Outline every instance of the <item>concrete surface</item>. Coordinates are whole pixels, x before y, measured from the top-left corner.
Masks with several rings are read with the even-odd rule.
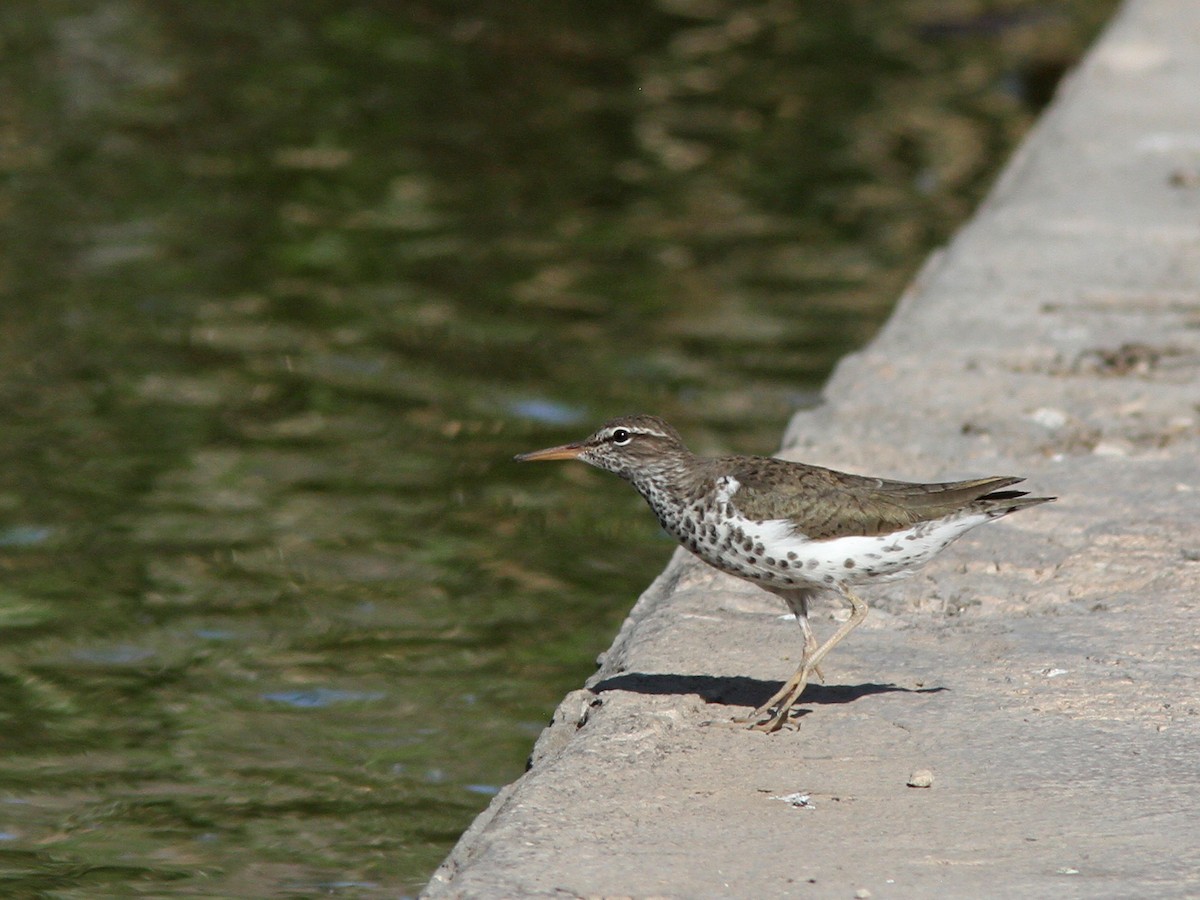
[[[842,363],[826,389],[827,404],[792,420],[784,455],[853,471],[922,479],[1016,472],[1062,499],[972,532],[914,579],[862,592],[872,616],[826,660],[827,684],[809,687],[799,729],[770,735],[717,725],[767,697],[794,668],[801,638],[776,598],[708,569],[681,551],[639,601],[588,689],[569,695],[536,746],[532,771],[502,792],[470,829],[427,888],[427,897],[1165,897],[1200,896],[1200,67],[1200,1],[1131,0],[1064,88],[975,218],[924,270],[877,341]],[[817,610],[818,633],[829,634],[833,603]],[[932,772],[932,787],[907,786],[921,768]]]

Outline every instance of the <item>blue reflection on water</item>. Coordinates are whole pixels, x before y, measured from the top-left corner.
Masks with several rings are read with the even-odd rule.
[[[0,531],[0,546],[11,547],[18,547],[35,546],[48,540],[54,534],[54,529],[47,526],[25,525],[18,525]]]
[[[313,689],[276,692],[261,695],[262,699],[273,702],[286,704],[298,708],[320,708],[339,703],[376,701],[385,698],[384,692],[342,690],[327,688],[317,688]]]
[[[543,399],[514,400],[507,406],[513,415],[546,424],[561,425],[568,425],[580,423],[587,417],[587,411],[580,407]]]
[[[499,793],[500,787],[496,785],[482,784],[469,784],[465,786],[466,790],[475,793],[488,796],[493,796]]]
[[[223,629],[209,628],[196,629],[193,633],[196,637],[206,640],[220,641],[233,640],[238,636],[235,632]]]

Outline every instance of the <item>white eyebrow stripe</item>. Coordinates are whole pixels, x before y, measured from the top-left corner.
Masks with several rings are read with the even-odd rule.
[[[638,426],[614,426],[616,427],[606,429],[600,433],[601,440],[611,440],[617,431],[623,431],[631,435],[655,436],[662,438],[666,438],[665,434],[659,431]]]

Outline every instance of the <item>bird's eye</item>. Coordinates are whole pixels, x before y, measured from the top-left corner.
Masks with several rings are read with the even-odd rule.
[[[627,429],[619,428],[612,432],[611,436],[611,440],[614,445],[621,446],[628,444],[631,440],[631,434]]]

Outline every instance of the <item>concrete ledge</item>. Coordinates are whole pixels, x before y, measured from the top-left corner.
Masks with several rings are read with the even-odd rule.
[[[1192,0],[1130,0],[1021,149],[986,204],[946,250],[931,260],[876,341],[838,366],[821,408],[798,415],[787,430],[784,455],[853,471],[920,479],[1012,472],[1061,500],[971,533],[916,578],[863,593],[873,614],[827,661],[828,684],[809,688],[801,730],[769,735],[713,725],[766,698],[792,670],[801,644],[776,598],[712,571],[681,551],[638,602],[589,688],[569,694],[535,748],[532,771],[502,792],[469,830],[427,888],[426,897],[716,896],[903,897],[1112,897],[1200,895],[1200,760],[1200,47],[1200,4]],[[907,786],[917,768],[933,772],[932,788]]]

